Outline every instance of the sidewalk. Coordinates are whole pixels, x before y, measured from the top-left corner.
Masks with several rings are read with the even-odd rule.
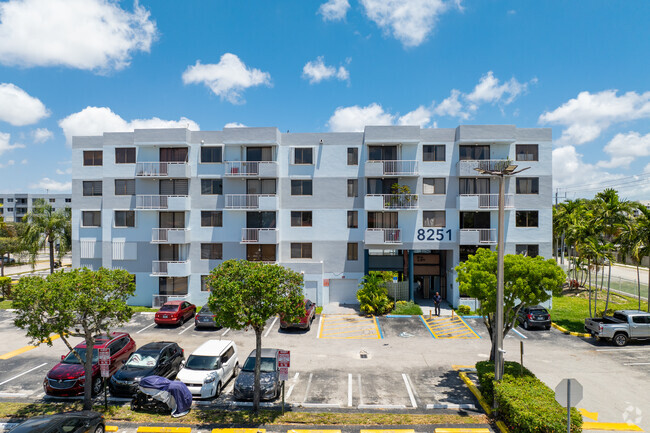
[[[4,272],[5,276],[21,276],[25,274],[34,273],[41,271],[49,271],[50,267],[49,259],[47,260],[38,260],[35,265],[35,267],[33,270],[31,264],[26,264],[15,266],[5,266]],[[71,265],[71,257],[64,257],[62,260],[62,265],[65,267]]]

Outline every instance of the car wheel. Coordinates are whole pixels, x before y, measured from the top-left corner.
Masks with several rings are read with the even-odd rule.
[[[551,326],[552,325],[546,325],[545,328],[545,330],[550,330]]]
[[[311,321],[312,320],[308,321],[307,325],[306,330],[309,331],[311,327]]]
[[[100,424],[95,428],[94,433],[104,433],[105,429],[103,424]]]
[[[101,378],[97,378],[93,381],[92,386],[92,395],[97,396],[102,390],[102,380]]]
[[[238,363],[237,362],[233,370],[232,377],[234,378],[238,376],[240,367]]]
[[[612,340],[615,345],[621,347],[626,345],[628,341],[628,336],[622,333],[619,333],[614,336],[613,340]]]
[[[221,382],[218,382],[214,397],[214,398],[218,398],[220,396],[222,387]]]
[[[524,320],[523,326],[524,324],[524,329],[529,330],[529,324],[527,320],[525,322]]]

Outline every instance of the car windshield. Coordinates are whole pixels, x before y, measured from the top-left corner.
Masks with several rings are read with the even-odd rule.
[[[208,356],[190,355],[187,360],[185,367],[189,369],[196,370],[216,370],[218,363],[218,357],[214,356]]]
[[[159,311],[177,311],[178,309],[178,305],[163,305],[160,309]]]
[[[260,372],[266,373],[275,371],[275,364],[276,366],[275,358],[262,357],[261,359]],[[244,371],[253,372],[255,367],[255,357],[251,355],[246,361],[242,369]]]
[[[62,362],[68,364],[81,364],[75,355],[72,351],[64,358]],[[76,348],[74,349],[81,358],[84,362],[86,358],[86,348]],[[95,364],[98,362],[98,349],[93,349],[92,363]]]
[[[210,309],[208,304],[206,304],[201,308],[200,313],[201,314],[210,314],[213,312]]]
[[[159,357],[159,353],[155,352],[135,352],[129,359],[126,363],[126,366],[130,367],[139,368],[147,368],[154,367]]]

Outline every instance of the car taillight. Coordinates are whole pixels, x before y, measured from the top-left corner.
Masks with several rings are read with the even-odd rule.
[[[601,323],[599,326],[599,332],[602,332],[603,330],[603,326]]]
[[[216,315],[212,315],[212,318],[215,319],[216,317]]]
[[[532,314],[528,314],[527,317],[530,321],[531,320],[533,319],[533,315]]]

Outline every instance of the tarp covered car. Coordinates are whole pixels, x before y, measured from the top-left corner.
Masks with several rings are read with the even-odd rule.
[[[132,409],[145,408],[159,402],[165,405],[170,410],[173,417],[180,417],[185,415],[190,412],[192,401],[192,396],[188,388],[183,382],[170,380],[160,376],[148,376],[141,379],[138,388],[138,390],[132,401]]]

